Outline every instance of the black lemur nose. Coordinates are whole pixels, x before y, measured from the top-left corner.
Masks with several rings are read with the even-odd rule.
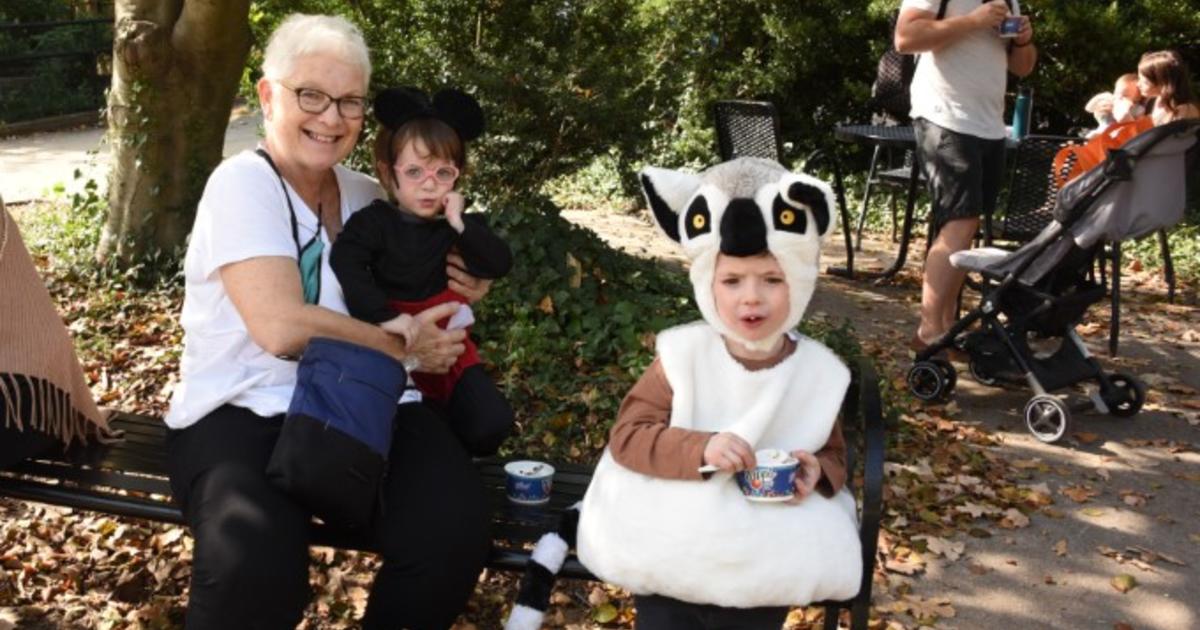
[[[730,256],[745,257],[759,254],[767,250],[767,229],[760,208],[751,198],[736,198],[730,201],[721,220],[720,231],[720,252]]]

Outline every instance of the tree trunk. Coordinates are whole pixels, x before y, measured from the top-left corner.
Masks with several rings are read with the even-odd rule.
[[[115,27],[112,84],[108,99],[109,138],[112,154],[108,193],[109,213],[97,252],[98,260],[114,259],[126,268],[160,251],[171,251],[183,245],[193,222],[195,208],[209,173],[221,160],[225,131],[250,42],[248,19],[249,0],[117,0],[114,9]]]

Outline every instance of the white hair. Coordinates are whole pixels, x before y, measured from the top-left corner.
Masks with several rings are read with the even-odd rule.
[[[296,13],[288,16],[276,27],[268,41],[262,66],[263,76],[273,80],[281,80],[289,76],[297,59],[314,54],[332,54],[348,64],[360,67],[364,76],[364,87],[369,84],[371,72],[369,53],[360,29],[341,16],[313,15]]]

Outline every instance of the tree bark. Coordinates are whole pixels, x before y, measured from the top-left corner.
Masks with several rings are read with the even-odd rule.
[[[191,228],[197,203],[209,173],[220,161],[231,108],[250,44],[248,21],[249,0],[117,0],[114,9],[115,26],[112,83],[108,99],[108,119],[112,161],[108,190],[109,212],[96,255],[100,261],[112,259],[125,268],[157,253],[182,247]]]

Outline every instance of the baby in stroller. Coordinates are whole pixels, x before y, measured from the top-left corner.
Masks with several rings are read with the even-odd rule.
[[[977,381],[988,384],[1026,381],[1034,394],[1023,409],[1027,428],[1039,441],[1055,442],[1068,433],[1072,412],[1091,409],[1121,417],[1137,415],[1146,399],[1145,385],[1132,374],[1106,372],[1090,354],[1075,329],[1090,305],[1105,298],[1105,286],[1092,280],[1090,272],[1105,243],[1135,238],[1180,222],[1187,201],[1186,174],[1200,165],[1200,120],[1182,120],[1148,130],[1110,153],[1103,163],[1063,187],[1057,194],[1053,221],[1031,241],[1014,252],[988,247],[959,252],[950,257],[953,266],[983,276],[983,293],[978,306],[963,315],[944,336],[918,353],[906,379],[911,392],[922,401],[939,401],[951,395],[957,379],[954,366],[938,355],[951,345],[967,352],[969,369]],[[1054,392],[1085,381],[1096,383],[1087,400],[1072,405]],[[1030,347],[1029,339],[1058,339],[1062,342],[1051,352],[1040,352]]]

